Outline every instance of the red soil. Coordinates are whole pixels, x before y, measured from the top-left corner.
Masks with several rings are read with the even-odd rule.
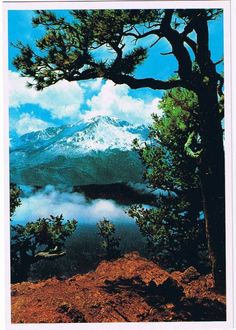
[[[12,323],[67,323],[90,322],[131,322],[174,321],[225,321],[225,297],[212,290],[213,282],[211,275],[201,276],[192,266],[183,273],[179,272],[169,273],[151,261],[141,257],[137,252],[127,254],[121,258],[111,262],[102,261],[95,271],[82,275],[77,275],[65,280],[53,278],[35,283],[23,282],[12,285]]]

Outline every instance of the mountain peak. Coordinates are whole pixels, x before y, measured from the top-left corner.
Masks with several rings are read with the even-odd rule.
[[[124,126],[136,126],[134,125],[133,125],[127,121],[118,119],[117,117],[112,117],[105,115],[99,115],[92,117],[88,120],[84,122],[96,124],[98,124],[104,123],[105,124],[117,126],[123,127]]]
[[[20,137],[15,141],[11,143],[10,157],[11,163],[11,175],[14,182],[21,184],[27,184],[40,185],[40,181],[49,184],[66,183],[74,185],[98,183],[106,183],[125,182],[132,181],[137,182],[142,181],[142,166],[137,154],[133,150],[132,143],[134,139],[144,141],[147,139],[148,129],[143,126],[136,126],[124,121],[106,116],[98,116],[88,120],[79,122],[72,125],[66,125],[59,127],[52,127],[41,131],[28,133]]]
[[[71,125],[65,125],[58,127],[49,127],[44,130],[32,132],[22,135],[17,139],[13,139],[11,145],[11,151],[29,146],[32,150],[53,145],[56,147],[64,148],[73,147],[73,144],[83,152],[98,151],[103,151],[107,149],[112,149],[116,148],[124,150],[130,150],[132,147],[132,141],[136,138],[143,140],[147,138],[147,128],[144,126],[138,126],[130,124],[129,122],[112,117],[99,115],[100,116],[93,117],[88,120],[80,121]]]

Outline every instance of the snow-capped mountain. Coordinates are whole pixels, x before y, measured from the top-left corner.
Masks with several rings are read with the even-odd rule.
[[[132,149],[132,141],[136,138],[143,141],[147,139],[148,129],[144,126],[136,126],[124,121],[120,121],[114,118],[99,116],[86,121],[82,121],[71,125],[66,125],[59,127],[51,127],[41,131],[31,132],[11,141],[10,158],[10,163],[11,181],[20,184],[26,184],[42,186],[48,184],[82,185],[94,183],[101,184],[132,181],[140,181],[142,176],[142,165],[136,153]]]

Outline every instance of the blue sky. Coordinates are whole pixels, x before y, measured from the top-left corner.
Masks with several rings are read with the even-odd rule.
[[[33,28],[31,22],[34,13],[30,10],[10,10],[8,15],[9,21],[8,37],[9,39],[9,77],[10,131],[12,136],[17,135],[21,135],[31,131],[44,129],[50,126],[56,126],[86,119],[98,115],[107,115],[112,116],[129,121],[135,124],[150,123],[150,114],[158,111],[158,103],[162,95],[162,91],[155,91],[148,89],[131,90],[125,85],[119,85],[115,86],[111,81],[104,81],[100,79],[83,82],[70,82],[62,81],[40,92],[25,87],[27,78],[21,78],[12,62],[13,58],[17,55],[17,49],[10,46],[10,42],[16,43],[17,41],[21,41],[25,44],[33,46],[36,39],[43,35],[43,28]],[[163,40],[149,50],[149,56],[142,66],[137,69],[136,74],[137,78],[152,77],[162,79],[168,79],[178,67],[175,59],[172,55],[168,56],[159,55],[160,52],[168,52],[170,49],[167,42]],[[209,23],[210,33],[210,46],[213,60],[218,61],[223,55],[223,19],[221,18]],[[57,11],[62,16],[70,17],[67,11]],[[107,51],[101,50],[102,54],[107,54]],[[217,68],[222,72],[222,66]]]

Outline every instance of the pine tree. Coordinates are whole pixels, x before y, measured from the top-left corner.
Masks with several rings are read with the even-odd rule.
[[[63,215],[57,216],[51,216],[48,218],[40,218],[35,221],[28,222],[24,225],[16,224],[11,224],[11,274],[12,282],[19,282],[27,280],[31,265],[43,259],[51,260],[65,255],[64,246],[65,240],[75,231],[77,222],[76,220],[70,220],[64,221]],[[16,207],[21,204],[20,194],[21,190],[15,184],[11,184],[10,189],[10,213],[13,217]]]
[[[178,269],[182,270],[189,266],[200,267],[201,259],[199,255],[205,244],[203,220],[200,221],[201,212],[203,208],[200,187],[198,158],[189,158],[183,146],[190,132],[197,131],[199,123],[197,119],[198,109],[197,97],[194,93],[182,88],[176,88],[166,93],[158,106],[163,112],[162,116],[153,115],[153,123],[150,129],[149,139],[146,143],[142,143],[137,140],[134,141],[134,146],[140,157],[144,166],[144,178],[149,188],[165,190],[166,194],[158,197],[156,207],[147,209],[142,206],[132,206],[128,212],[130,216],[134,217],[142,233],[147,239],[149,251],[154,259],[163,266],[170,269]],[[201,141],[196,139],[195,143],[191,143],[191,152],[196,155],[201,148]]]
[[[102,237],[103,240],[101,242],[101,247],[105,252],[105,257],[107,260],[111,260],[117,258],[120,254],[119,246],[120,242],[120,238],[116,237],[115,236],[115,230],[116,232],[115,226],[112,222],[105,218],[102,219],[104,220],[100,220],[97,224],[97,226],[99,230],[98,234]]]

